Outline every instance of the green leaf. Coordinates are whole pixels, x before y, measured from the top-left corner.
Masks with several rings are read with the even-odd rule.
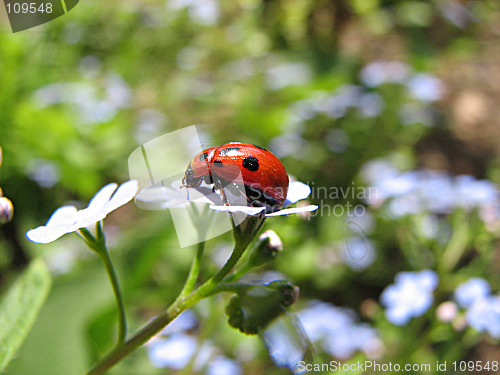
[[[44,263],[41,259],[35,259],[7,292],[0,304],[0,372],[5,368],[21,345],[31,328],[48,294],[51,284],[51,276]]]

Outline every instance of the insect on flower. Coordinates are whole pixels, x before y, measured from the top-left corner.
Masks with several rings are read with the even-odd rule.
[[[289,184],[288,175],[282,162],[271,152],[266,149],[252,144],[235,142],[231,142],[220,146],[208,148],[194,156],[186,170],[185,175],[182,181],[184,187],[197,188],[204,182],[208,184],[214,184],[214,188],[220,191],[226,204],[229,204],[223,188],[227,188],[231,192],[237,191],[244,196],[249,206],[265,208],[264,213],[272,213],[282,208],[286,200]]]

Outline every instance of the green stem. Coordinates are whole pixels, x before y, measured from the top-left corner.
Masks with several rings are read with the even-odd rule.
[[[203,257],[205,242],[201,241],[198,245],[197,252],[190,269],[188,277],[184,286],[181,292],[178,297],[178,299],[184,298],[191,293],[194,289],[197,280],[199,275],[202,257]]]
[[[438,269],[443,272],[453,269],[459,261],[467,249],[469,239],[468,222],[462,216],[454,226],[452,236],[438,263]]]
[[[97,239],[85,228],[81,228],[76,232],[92,250],[97,254],[98,254],[104,264],[107,273],[110,281],[117,305],[118,311],[118,337],[116,347],[122,345],[125,341],[127,330],[126,316],[123,299],[120,288],[118,278],[105,243],[105,239],[101,224],[100,222],[96,224]]]
[[[223,280],[226,282],[234,282],[238,280],[249,271],[254,268],[252,264],[248,263],[245,263],[244,265],[236,270],[230,275]]]
[[[99,375],[104,373],[123,358],[144,344],[185,310],[191,307],[201,300],[218,292],[234,288],[225,284],[218,285],[228,274],[242,255],[248,243],[247,241],[241,242],[237,241],[234,251],[226,263],[219,272],[190,294],[184,298],[178,299],[168,308],[140,330],[131,338],[114,349],[88,372],[87,375]]]
[[[118,323],[118,335],[117,346],[119,346],[125,342],[126,335],[127,329],[126,317],[123,299],[120,289],[118,279],[110,257],[108,252],[106,248],[104,248],[104,251],[98,253],[102,260],[104,264],[110,281],[112,286],[113,291],[116,301],[118,309],[119,316]]]

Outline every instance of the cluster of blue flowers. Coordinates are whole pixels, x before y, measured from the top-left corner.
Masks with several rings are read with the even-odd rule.
[[[375,188],[375,194],[371,194],[368,198],[368,204],[376,208],[388,201],[387,208],[389,216],[397,218],[409,215],[427,212],[438,214],[448,214],[458,207],[467,210],[479,208],[482,216],[485,220],[489,212],[496,209],[500,203],[498,194],[495,184],[487,180],[478,180],[471,176],[465,175],[453,177],[443,172],[427,170],[400,172],[389,163],[383,160],[376,160],[366,164],[362,173],[366,182]]]
[[[343,117],[352,111],[362,118],[375,118],[381,115],[386,105],[384,98],[380,93],[376,91],[378,87],[389,84],[400,85],[407,94],[409,100],[400,107],[399,116],[403,124],[408,125],[417,123],[432,126],[435,122],[437,110],[433,105],[434,102],[441,100],[445,92],[444,83],[437,77],[428,73],[412,72],[412,68],[406,63],[399,61],[376,60],[366,65],[359,72],[360,85],[346,84],[336,88],[333,92],[319,91],[307,98],[294,102],[291,106],[289,120],[287,124],[287,132],[274,138],[271,144],[271,149],[280,157],[296,154],[297,150],[301,148],[305,141],[302,137],[302,131],[305,122],[319,116],[325,116],[335,120]],[[307,83],[311,76],[309,68],[306,64],[295,63],[276,66],[268,70],[268,82],[271,89],[280,89],[290,85],[298,85]],[[347,150],[349,143],[349,136],[341,129],[333,129],[325,138],[326,146],[335,153],[341,153]]]
[[[208,340],[199,345],[197,337],[188,332],[193,329],[198,325],[198,320],[195,314],[190,310],[186,310],[170,324],[158,335],[153,338],[147,345],[149,359],[154,366],[160,368],[169,368],[175,370],[183,369],[190,361],[194,361],[194,368],[198,370],[206,367],[205,375],[239,375],[243,373],[240,365],[237,361],[218,354],[217,348]]]
[[[485,279],[474,277],[463,283],[455,290],[454,296],[459,306],[466,309],[466,318],[469,325],[479,332],[488,332],[493,338],[500,338],[500,295],[491,295],[491,289],[489,284]]]
[[[317,301],[312,301],[308,307],[298,313],[299,319],[309,339],[331,355],[340,359],[347,359],[353,356],[356,351],[361,351],[368,355],[380,352],[382,345],[376,330],[367,324],[357,322],[357,317],[355,312],[350,309],[337,307],[331,304]]]
[[[396,325],[406,325],[412,318],[421,316],[429,309],[434,300],[433,293],[438,284],[438,276],[433,270],[423,270],[419,272],[402,272],[396,275],[395,282],[386,288],[380,296],[381,304],[386,307],[386,316],[389,321]]]
[[[433,292],[438,284],[438,278],[436,272],[429,270],[424,270],[419,272],[403,272],[398,274],[395,279],[395,283],[387,287],[383,292],[380,298],[382,305],[386,307],[386,318],[395,325],[406,325],[412,318],[421,316],[429,309],[433,302]],[[484,278],[474,277],[456,287],[454,298],[458,305],[465,310],[466,321],[472,328],[479,332],[486,332],[495,338],[500,338],[500,295],[492,295],[490,285]],[[446,310],[440,313],[439,308],[437,313],[442,315],[441,321],[452,322],[458,314],[456,306],[453,302],[449,301],[442,304],[443,308],[446,304]],[[454,306],[452,310],[448,308]]]
[[[34,98],[38,105],[43,108],[51,105],[60,104],[67,104],[74,108],[78,115],[81,122],[87,125],[92,124],[103,123],[111,120],[115,117],[119,110],[129,107],[131,101],[132,95],[131,89],[121,76],[115,73],[106,73],[102,84],[96,85],[86,82],[72,82],[51,84],[43,86],[34,93]],[[105,95],[100,95],[101,90]]]

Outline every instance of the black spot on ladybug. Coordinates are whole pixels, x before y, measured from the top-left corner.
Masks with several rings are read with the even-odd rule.
[[[259,163],[258,159],[252,156],[249,156],[243,160],[243,167],[250,171],[257,171],[259,168]]]
[[[205,161],[208,155],[207,153],[204,153],[200,155],[199,158],[200,161]]]
[[[252,144],[253,146],[259,149],[265,151],[269,151],[267,149],[254,144]]]
[[[220,156],[225,156],[235,151],[239,151],[240,149],[240,147],[228,147],[221,150],[220,151]]]
[[[223,167],[223,164],[221,160],[214,160],[213,164],[215,165],[213,166],[222,167]]]

